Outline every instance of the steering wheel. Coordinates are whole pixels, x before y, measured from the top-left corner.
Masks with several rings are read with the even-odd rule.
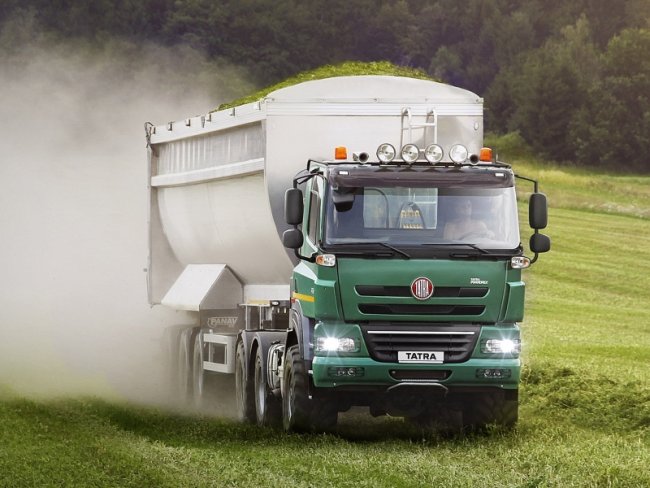
[[[484,229],[476,230],[477,229],[470,231],[461,236],[456,239],[460,240],[464,240],[470,238],[475,238],[479,239],[480,238],[493,239],[493,234],[488,230]]]

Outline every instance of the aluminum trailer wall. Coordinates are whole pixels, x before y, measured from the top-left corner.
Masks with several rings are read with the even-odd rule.
[[[288,299],[288,285],[293,265],[291,255],[282,245],[280,236],[287,227],[283,220],[283,196],[294,175],[306,166],[307,159],[332,159],[335,146],[347,146],[348,152],[365,151],[374,159],[375,149],[387,141],[397,148],[410,141],[421,146],[435,141],[447,151],[454,143],[462,143],[473,153],[479,153],[483,137],[482,99],[469,91],[430,81],[388,76],[358,76],[333,78],[308,82],[277,90],[258,102],[149,129],[149,169],[151,196],[149,285],[151,303],[159,303],[188,265],[226,264],[244,287],[244,299]]]

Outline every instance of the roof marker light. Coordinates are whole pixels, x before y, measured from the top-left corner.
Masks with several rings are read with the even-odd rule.
[[[335,148],[335,159],[338,160],[343,160],[347,159],[347,148],[343,146],[340,146]]]
[[[492,162],[493,152],[492,154],[492,149],[487,147],[483,147],[480,151],[479,160],[482,162]]]

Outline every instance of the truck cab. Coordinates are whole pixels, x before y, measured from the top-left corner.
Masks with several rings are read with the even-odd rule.
[[[368,406],[371,413],[404,416],[420,424],[440,424],[476,428],[494,422],[509,426],[516,423],[521,343],[518,323],[523,319],[525,287],[520,272],[531,263],[524,255],[520,239],[514,171],[507,165],[490,161],[440,165],[415,161],[350,161],[311,162],[294,180],[295,187],[286,193],[286,220],[295,227],[284,234],[285,246],[295,249],[297,260],[291,285],[292,314],[302,330],[294,341],[307,374],[304,393],[321,419],[310,418],[312,423],[332,423],[336,412],[355,406]],[[545,201],[534,204],[530,214],[544,217]],[[297,420],[285,417],[285,426],[302,423],[308,414]],[[533,251],[546,251],[535,243]]]

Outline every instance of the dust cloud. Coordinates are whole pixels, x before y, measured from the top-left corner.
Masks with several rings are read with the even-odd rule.
[[[147,193],[144,121],[160,124],[209,111],[219,103],[251,89],[238,70],[205,61],[198,53],[184,48],[168,49],[114,42],[98,47],[37,41],[28,46],[5,48],[9,44],[0,35],[0,280],[0,383],[20,394],[41,396],[86,394],[143,402],[164,402],[166,375],[165,327],[192,322],[185,314],[147,305],[145,268],[147,264]]]

